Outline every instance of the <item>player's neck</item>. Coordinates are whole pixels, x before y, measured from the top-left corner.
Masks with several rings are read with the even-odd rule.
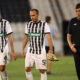
[[[39,23],[40,22],[39,18],[36,22],[35,20],[34,23]]]
[[[37,24],[40,20],[39,19],[36,21]]]

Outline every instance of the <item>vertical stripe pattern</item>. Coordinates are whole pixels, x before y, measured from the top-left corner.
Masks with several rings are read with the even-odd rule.
[[[4,42],[3,44],[4,40],[3,42],[3,35],[1,38],[2,43],[1,48],[1,52],[3,52],[3,46]],[[3,20],[1,23],[1,34],[3,34]]]
[[[1,38],[0,36],[1,40],[1,52],[3,52],[4,48],[4,47],[7,43],[6,38],[6,21],[1,21],[1,28],[0,26],[1,31],[0,34],[2,34]]]
[[[29,51],[30,53],[37,54],[41,54],[41,50],[43,46],[44,34],[44,32],[45,22],[39,21],[38,23],[34,23],[31,21],[29,22],[27,28],[28,26],[27,30],[28,29],[29,43],[30,50]]]

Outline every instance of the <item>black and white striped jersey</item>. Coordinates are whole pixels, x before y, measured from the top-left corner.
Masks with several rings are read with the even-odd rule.
[[[2,21],[0,23],[0,50],[2,53],[4,49],[8,42],[8,40],[7,35],[12,33],[12,30],[10,25],[8,21],[4,19],[2,19]]]
[[[39,54],[44,53],[45,49],[44,37],[46,33],[50,33],[50,30],[48,24],[43,21],[39,21],[38,23],[33,23],[35,22],[31,21],[26,25],[25,30],[25,34],[29,35],[28,36],[28,40],[29,38],[28,43],[28,53]]]

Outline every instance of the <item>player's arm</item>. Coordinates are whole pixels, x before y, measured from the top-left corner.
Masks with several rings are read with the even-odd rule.
[[[73,23],[73,19],[71,19],[71,21],[69,23],[68,27],[67,40],[70,48],[75,54],[77,51],[75,47],[75,43],[74,45],[71,40],[72,34],[72,30],[73,32],[72,27]]]
[[[67,34],[67,40],[70,48],[74,47],[73,46],[72,42],[71,41],[71,34]]]
[[[51,36],[49,32],[47,35],[46,33],[47,41],[48,39],[49,49],[49,53],[53,53],[53,46]]]
[[[71,34],[67,34],[67,40],[70,48],[75,54],[77,51],[75,47],[75,44],[72,44],[71,39]]]
[[[56,39],[56,29],[52,28],[53,30],[53,38]]]
[[[22,56],[25,57],[25,53],[24,50],[28,41],[28,36],[29,35],[25,34],[22,46]]]
[[[14,48],[12,36],[11,34],[8,34],[8,37],[11,49],[12,55],[12,57],[15,61],[16,57],[16,54],[14,50]]]
[[[56,39],[56,35],[52,36],[55,38],[53,39]]]

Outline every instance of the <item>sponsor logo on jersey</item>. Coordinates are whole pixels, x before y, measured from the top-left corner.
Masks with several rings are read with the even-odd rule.
[[[76,23],[72,24],[75,26],[78,24]]]
[[[29,33],[29,36],[32,37],[40,37],[41,35],[41,33]]]
[[[5,35],[2,33],[0,33],[0,37],[3,37]]]

